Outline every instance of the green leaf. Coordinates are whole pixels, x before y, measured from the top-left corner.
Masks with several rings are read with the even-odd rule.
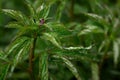
[[[42,78],[39,80],[48,80],[48,54],[45,52],[43,52],[40,56],[39,60],[40,58],[39,63],[39,78]]]
[[[95,19],[102,20],[104,19],[100,16],[96,14],[90,13],[82,13],[85,15]]]
[[[18,29],[23,27],[23,26],[16,22],[12,22],[6,25],[7,28],[17,28]]]
[[[97,63],[93,62],[91,64],[92,76],[92,80],[99,80],[99,68]]]
[[[60,2],[60,3],[56,13],[56,18],[55,16],[56,20],[57,21],[59,22],[61,18],[62,12],[65,6],[66,2],[67,1],[63,0],[61,1]]]
[[[0,70],[0,80],[5,80],[7,74],[10,66],[10,60],[9,62],[8,58],[4,58],[6,54],[5,55],[5,51],[4,53],[0,48],[0,67],[1,65]]]
[[[76,78],[78,80],[82,80],[80,76],[79,75],[78,71],[74,65],[66,58],[62,56],[55,55],[54,57],[62,59],[63,61],[66,65]]]
[[[23,52],[23,47],[17,54],[15,57],[15,58],[12,65],[11,72],[13,72],[15,67],[19,61],[20,59],[20,57]]]
[[[56,22],[49,22],[45,24],[44,23],[45,27],[47,27],[50,31],[51,32],[57,33],[59,36],[64,36],[71,35],[71,33],[63,24]]]
[[[33,35],[37,29],[39,29],[37,25],[31,25],[27,26],[20,27],[16,28],[19,29],[19,30],[16,35],[16,37],[25,36],[29,37],[33,37]]]
[[[104,25],[108,25],[108,23],[102,16],[92,13],[85,13],[83,12],[84,15],[87,16],[92,19],[99,22],[100,23]]]
[[[6,65],[1,65],[2,67],[2,72],[0,69],[0,80],[7,80],[5,79],[9,69],[10,65],[10,64]]]
[[[114,41],[113,44],[113,49],[114,61],[115,67],[118,63],[119,53],[119,47],[120,47],[118,42],[116,41]]]
[[[81,46],[79,47],[64,47],[65,50],[88,50],[92,48],[92,46],[85,47]]]
[[[80,32],[78,35],[81,36],[79,35],[84,35],[92,33],[104,33],[104,31],[100,28],[98,26],[92,25],[86,25],[88,26],[84,26],[88,29],[84,29],[81,31]]]
[[[25,0],[26,5],[27,5],[30,12],[30,15],[34,17],[33,18],[35,17],[36,13],[36,12],[32,4],[29,0]]]
[[[0,49],[0,57],[3,56],[4,56],[4,54],[3,50]]]
[[[19,45],[22,45],[25,41],[29,39],[30,38],[25,37],[22,37],[18,38],[7,47],[6,51],[7,53],[5,57],[6,57],[12,53],[18,48],[21,46]]]
[[[45,1],[43,0],[36,0],[33,5],[35,8],[36,9],[40,9],[41,5],[44,4]]]
[[[48,17],[50,11],[50,7],[52,6],[48,6],[44,9],[43,16],[44,19]]]
[[[98,51],[101,52],[102,50],[103,49],[104,49],[109,42],[109,39],[105,39],[105,41],[104,39],[99,47]],[[106,43],[107,43],[107,44],[106,45]]]
[[[78,50],[80,49],[77,50],[58,50],[52,51],[52,53],[58,55],[63,56],[67,56],[70,60],[81,61],[81,60],[86,61],[91,61],[89,62],[94,61],[99,62],[99,57],[94,54],[89,53],[89,50],[84,49],[86,50],[82,49]]]
[[[27,42],[26,40],[22,46],[20,46],[20,47],[16,53],[16,55],[14,57],[13,62],[11,68],[11,74],[12,76],[12,72],[13,72],[15,68],[18,63],[24,60],[24,57],[26,53],[28,53],[31,43],[31,40],[27,40]],[[17,54],[17,52],[18,52],[18,53]]]
[[[9,9],[2,9],[2,12],[16,20],[22,22],[20,21],[25,22],[26,22],[26,17],[19,11],[17,11]]]
[[[49,41],[59,48],[62,49],[62,48],[53,35],[49,33],[43,33],[43,37],[42,38]]]
[[[37,9],[41,11],[37,11],[37,17],[38,19],[42,18],[46,19],[48,17],[50,10],[51,6],[49,6],[51,5],[47,6],[44,4],[40,6],[40,9]]]
[[[3,52],[0,48],[0,61],[9,63],[9,62],[8,58],[5,58],[6,54],[7,53]]]

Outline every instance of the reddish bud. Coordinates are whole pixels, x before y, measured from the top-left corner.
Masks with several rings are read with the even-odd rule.
[[[40,19],[40,25],[42,25],[46,22],[45,21],[44,19]]]

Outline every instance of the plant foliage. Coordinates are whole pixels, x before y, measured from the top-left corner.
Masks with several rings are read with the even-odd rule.
[[[119,15],[120,11],[119,8],[120,3],[119,0],[115,2],[107,0],[103,1],[97,0],[90,0],[92,1],[86,0],[34,0],[36,1],[28,0],[24,1],[22,0],[18,2],[21,2],[21,5],[25,5],[23,11],[19,10],[7,9],[0,9],[0,14],[9,16],[13,19],[7,24],[4,29],[13,30],[8,32],[14,32],[14,38],[11,38],[12,41],[2,49],[0,49],[0,80],[19,80],[17,79],[26,80],[76,80],[115,80],[120,80],[119,74],[120,76],[119,65],[120,61],[119,60],[120,48],[119,50],[120,44],[120,25],[119,23],[120,19]],[[14,1],[16,5],[18,1]],[[13,34],[10,33],[8,36]]]

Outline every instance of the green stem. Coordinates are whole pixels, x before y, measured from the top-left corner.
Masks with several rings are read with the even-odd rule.
[[[34,54],[35,46],[37,38],[34,38],[33,42],[31,46],[29,57],[29,68],[30,80],[35,80],[34,72],[33,67],[34,69],[34,63],[33,58],[34,60]]]
[[[72,22],[74,18],[74,0],[71,0],[70,12],[70,16]]]

